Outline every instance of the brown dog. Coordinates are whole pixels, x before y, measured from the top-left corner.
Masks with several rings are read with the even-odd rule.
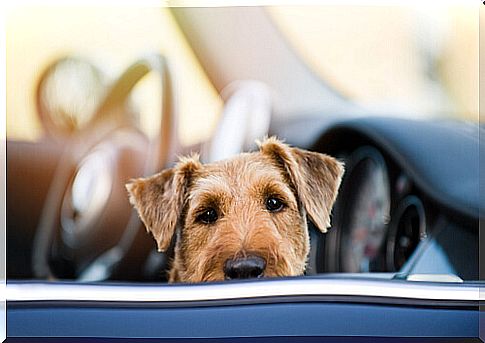
[[[330,225],[330,212],[336,197],[343,171],[343,165],[330,156],[290,147],[275,138],[270,138],[259,144],[259,152],[241,154],[232,159],[204,165],[199,162],[197,156],[182,159],[175,167],[150,177],[136,180],[127,185],[131,200],[148,231],[152,233],[157,242],[160,251],[166,251],[175,238],[174,256],[169,275],[169,282],[195,282],[254,277],[291,276],[304,274],[309,248],[309,236],[306,219],[307,214],[314,224],[324,233]]]

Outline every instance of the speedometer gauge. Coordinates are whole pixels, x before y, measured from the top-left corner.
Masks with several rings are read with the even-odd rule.
[[[355,273],[384,271],[386,267],[385,256],[385,242],[390,214],[390,188],[386,165],[383,156],[374,148],[366,146],[359,149],[352,153],[347,160],[347,171],[340,194],[341,199],[345,199],[345,203],[340,203],[337,215],[338,229],[338,247],[336,251],[337,267],[338,271]]]

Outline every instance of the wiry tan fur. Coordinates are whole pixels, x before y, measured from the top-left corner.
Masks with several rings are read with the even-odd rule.
[[[135,180],[127,186],[131,200],[148,231],[152,233],[157,242],[159,251],[166,251],[175,234],[175,249],[169,275],[169,282],[194,282],[224,280],[223,266],[226,260],[247,255],[258,255],[266,261],[264,277],[300,275],[304,273],[309,249],[309,238],[306,216],[324,233],[330,225],[330,212],[336,197],[343,171],[343,165],[330,156],[290,147],[273,137],[259,143],[259,152],[241,154],[233,159],[202,165],[196,155],[182,159],[175,167],[150,177]],[[197,220],[199,214],[206,208],[215,208],[220,216],[213,224],[205,224]],[[268,196],[276,196],[286,204],[280,212],[269,212],[264,205]]]

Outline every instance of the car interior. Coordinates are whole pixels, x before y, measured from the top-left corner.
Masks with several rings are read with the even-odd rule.
[[[103,50],[103,45],[83,49],[56,49],[36,65],[26,95],[32,98],[31,121],[37,123],[37,136],[26,138],[22,111],[28,112],[13,95],[7,99],[6,213],[7,223],[7,281],[42,281],[166,283],[170,254],[158,252],[153,237],[148,233],[129,202],[125,184],[134,178],[151,175],[176,163],[178,157],[197,151],[203,162],[213,162],[256,149],[255,139],[275,135],[291,145],[331,155],[345,163],[345,173],[332,214],[331,229],[323,235],[309,221],[311,248],[305,277],[360,278],[459,283],[479,280],[479,222],[485,206],[480,195],[479,160],[483,128],[477,121],[478,112],[465,106],[474,100],[462,98],[465,91],[455,89],[454,77],[461,77],[464,85],[473,84],[474,69],[470,67],[457,76],[454,69],[439,63],[449,49],[460,49],[450,27],[468,28],[465,14],[442,13],[441,30],[430,30],[426,15],[411,8],[362,8],[360,14],[344,7],[303,8],[269,7],[181,7],[141,10],[137,16],[128,9],[113,10],[119,21],[130,19],[144,29],[159,28],[155,35],[175,37],[170,49],[132,50],[123,61],[118,60],[116,69],[106,57],[96,59],[96,51]],[[404,30],[410,22],[421,33],[419,41],[412,41],[419,53],[413,59],[419,77],[407,94],[399,94],[371,107],[366,101],[377,97],[359,81],[379,84],[378,75],[390,73],[385,69],[372,80],[368,75],[343,76],[360,53],[364,62],[368,45],[357,51],[342,46],[342,61],[343,67],[327,68],[338,61],[332,56],[330,38],[319,38],[337,12],[344,10],[364,27],[367,19],[377,18],[392,31],[403,34],[395,39],[409,45]],[[74,18],[73,9],[53,10],[22,10],[8,27],[12,35],[19,32],[23,21],[38,15],[38,22]],[[7,86],[22,78],[22,61],[13,58],[22,52],[19,41],[8,40]],[[389,59],[385,48],[375,45],[376,56],[368,59],[371,67]],[[158,38],[127,34],[126,41],[154,39],[154,47],[161,44]],[[382,87],[384,95],[393,87],[406,89],[406,84],[392,85],[393,79]],[[86,12],[76,14],[84,20],[91,15],[106,19],[107,14]],[[356,84],[356,93],[339,91],[352,81]],[[189,79],[200,74],[209,88]],[[306,20],[304,40],[296,28]],[[377,44],[373,27],[368,34],[370,44]],[[408,60],[404,56],[391,67],[397,69]],[[72,32],[83,32],[72,20]],[[337,48],[345,44],[336,34]],[[328,19],[318,31],[316,25],[323,19]],[[378,40],[393,40],[384,33]],[[411,104],[408,108],[394,104],[400,102]],[[208,105],[209,92],[215,101]],[[388,51],[399,49],[395,44]]]

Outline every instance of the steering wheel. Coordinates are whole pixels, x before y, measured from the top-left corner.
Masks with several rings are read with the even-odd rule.
[[[96,68],[79,58],[64,58],[53,63],[41,77],[37,91],[37,108],[47,133],[62,139],[65,145],[45,200],[33,244],[33,269],[35,277],[46,279],[68,278],[84,281],[98,281],[108,279],[130,249],[142,225],[128,201],[125,184],[130,178],[153,174],[165,166],[173,156],[178,141],[176,119],[172,112],[171,80],[169,76],[167,62],[163,56],[154,54],[135,61],[108,89],[95,110],[83,121],[72,115],[66,115],[61,101],[54,105],[46,103],[46,94],[50,94],[48,88],[64,87],[61,71],[66,69],[66,64],[81,66],[82,73],[67,73],[66,79],[95,87],[100,91],[101,75]],[[133,89],[150,72],[157,76],[160,87],[160,105],[161,117],[160,124],[152,135],[145,134],[137,125],[135,113],[130,110],[129,99]],[[65,119],[55,118],[60,112]],[[78,77],[84,76],[85,80],[79,81]],[[83,87],[76,87],[81,93]],[[75,106],[70,96],[71,106]]]

